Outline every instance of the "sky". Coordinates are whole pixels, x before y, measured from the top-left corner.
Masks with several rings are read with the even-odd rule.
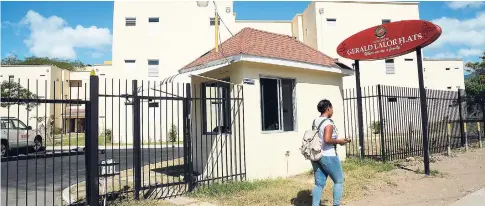
[[[76,60],[80,60],[88,64],[98,64],[111,59],[113,2],[0,2],[1,26],[1,59],[11,55],[16,55],[21,58],[28,56],[36,56]],[[465,62],[472,61],[479,61],[480,54],[485,51],[485,2],[433,2],[428,1],[419,3],[420,19],[431,21],[443,28],[443,34],[439,39],[424,50],[425,57],[432,58],[463,58]],[[233,11],[237,13],[236,20],[290,20],[297,14],[303,12],[310,2],[306,1],[297,1],[293,2],[285,1],[278,2],[274,1],[261,2],[247,1],[235,1]]]

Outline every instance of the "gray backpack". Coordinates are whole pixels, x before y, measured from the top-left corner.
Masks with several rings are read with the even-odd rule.
[[[318,127],[315,127],[315,121],[312,126],[312,130],[306,130],[302,140],[302,144],[300,150],[305,159],[312,161],[316,161],[320,160],[323,155],[322,144],[322,140],[319,138],[318,133],[321,126],[325,121],[329,120],[329,118],[325,118],[327,119],[322,120]]]

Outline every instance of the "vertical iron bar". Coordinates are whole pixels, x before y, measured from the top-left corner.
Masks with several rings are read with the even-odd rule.
[[[141,151],[140,132],[140,99],[138,96],[138,84],[137,80],[133,80],[132,83],[133,110],[133,154],[134,162],[133,160],[134,168],[134,199],[139,201],[139,194],[141,187],[141,160],[140,155]]]
[[[187,162],[186,164],[188,168],[188,171],[186,175],[188,179],[188,190],[189,192],[193,191],[194,187],[192,176],[193,172],[193,168],[191,154],[192,151],[191,146],[192,142],[191,138],[190,125],[190,109],[191,93],[191,89],[190,84],[186,84],[185,89],[185,99],[184,97],[185,103],[183,108],[183,112],[184,120],[183,118],[184,136],[184,144],[185,142],[184,148],[186,148],[186,154],[184,150],[184,157],[186,157]]]
[[[382,97],[381,84],[377,85],[378,95],[378,102],[379,118],[380,136],[381,153],[381,157],[384,162],[386,162],[386,158],[384,134],[384,126],[383,119],[384,121],[383,114],[382,101]]]
[[[462,103],[463,99],[462,97],[461,90],[458,90],[458,95],[459,113],[460,128],[461,138],[461,145],[462,147],[465,146],[466,141],[465,138],[464,121],[463,118],[463,114]]]
[[[89,204],[92,206],[97,206],[99,203],[99,188],[98,157],[98,137],[99,109],[99,76],[90,76],[90,102],[89,106],[90,110],[89,127],[89,137],[85,139],[89,139],[89,145],[87,145],[87,150],[86,152],[90,154],[89,156],[87,172],[90,174],[88,179],[86,181],[90,186],[89,196],[90,200]]]

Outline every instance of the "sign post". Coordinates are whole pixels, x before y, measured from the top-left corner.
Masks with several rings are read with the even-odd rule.
[[[424,166],[425,174],[428,175],[430,174],[429,157],[429,150],[428,127],[428,120],[427,103],[425,86],[424,85],[422,60],[421,47],[417,47],[416,50],[417,60],[418,74],[419,88],[421,107],[422,124],[423,138],[423,148],[424,162]]]
[[[422,124],[423,146],[424,166],[426,175],[430,175],[429,160],[428,120],[426,96],[426,91],[424,85],[421,49],[437,40],[442,32],[440,27],[430,22],[421,20],[404,20],[375,26],[361,31],[353,35],[341,42],[337,48],[337,53],[344,58],[355,60],[355,71],[357,95],[357,104],[359,135],[359,141],[361,156],[365,156],[363,130],[362,100],[360,84],[360,61],[368,61],[390,59],[410,53],[415,51],[417,56],[418,78],[419,84]]]
[[[355,71],[356,87],[357,103],[358,127],[360,156],[362,159],[365,155],[364,137],[363,130],[363,121],[362,100],[361,86],[360,77],[360,69],[359,60],[355,60],[354,67]]]

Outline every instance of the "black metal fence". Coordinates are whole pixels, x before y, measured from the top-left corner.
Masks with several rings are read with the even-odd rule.
[[[92,76],[84,83],[79,80],[60,82],[46,82],[32,89],[30,81],[16,83],[24,90],[2,89],[1,107],[2,125],[2,146],[9,150],[2,159],[2,205],[56,205],[87,204],[91,205],[113,199],[131,198],[136,199],[173,197],[214,183],[245,180],[246,175],[243,94],[242,86],[229,84],[224,82],[207,82],[195,84],[160,81],[145,81],[110,79]],[[25,156],[15,150],[12,141],[23,142],[22,134],[17,131],[22,131],[35,133],[34,139],[27,138],[27,141],[38,142],[38,135],[42,141],[42,148],[34,151],[25,151]],[[16,126],[14,122],[20,120],[25,122],[25,127]],[[12,137],[9,132],[13,130],[18,132],[14,135],[22,138]],[[5,129],[8,134],[5,142],[3,133]],[[44,90],[42,94],[30,91]],[[2,86],[13,86],[2,82]],[[4,126],[4,121],[10,124]]]
[[[423,152],[419,92],[419,88],[410,88],[378,85],[376,86],[362,87],[362,99],[364,134],[364,156],[385,161],[389,160],[402,159],[412,156],[420,156]],[[479,135],[483,136],[476,123],[483,120],[473,121],[467,119],[466,108],[467,108],[462,91],[427,90],[429,149],[431,153],[438,153],[446,151],[448,147],[453,148],[464,146],[466,141],[472,142],[477,140]],[[357,118],[357,105],[355,89],[346,89],[344,93],[344,102],[345,136],[354,140],[347,147],[347,156],[361,156],[361,148],[359,141]],[[471,127],[465,131],[467,121]]]

